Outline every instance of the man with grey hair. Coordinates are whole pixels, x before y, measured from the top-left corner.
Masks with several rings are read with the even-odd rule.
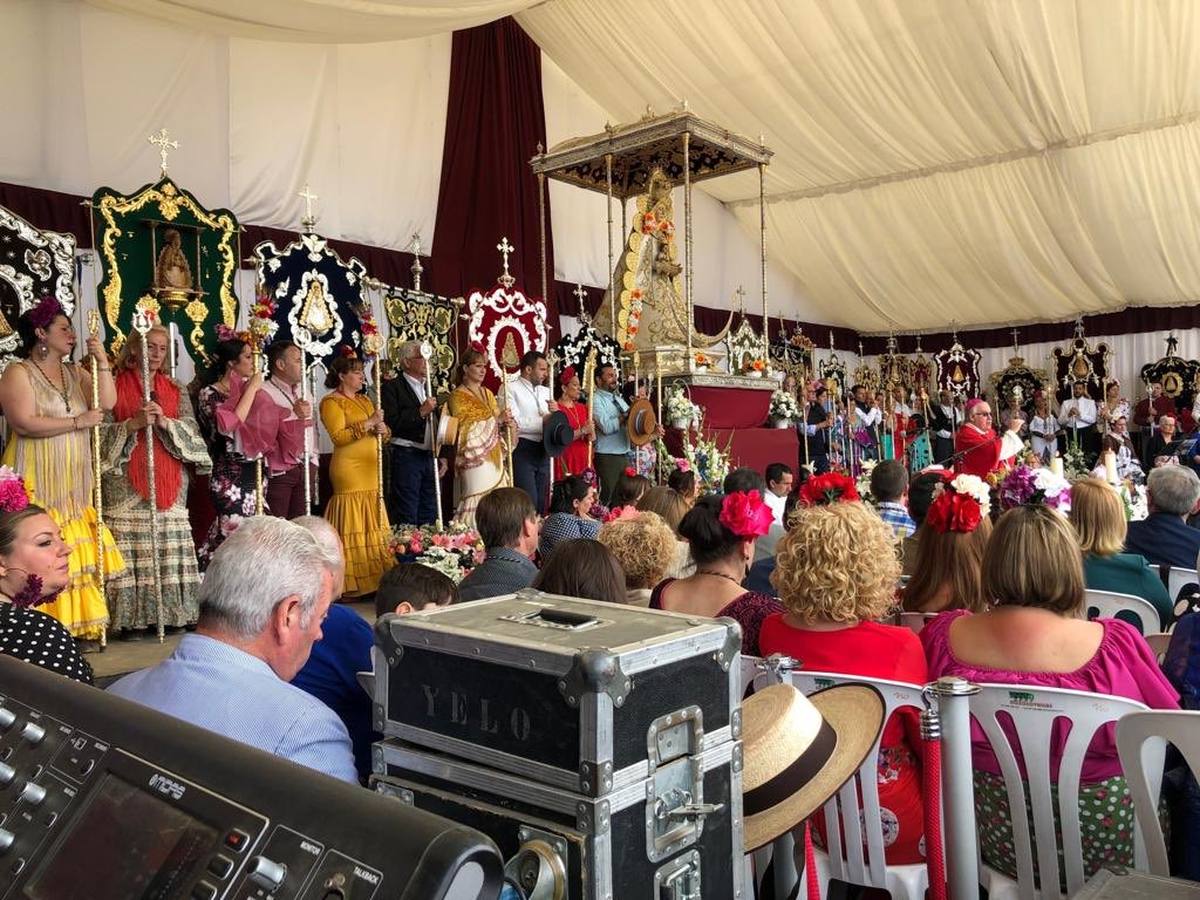
[[[436,480],[433,473],[433,458],[437,450],[433,414],[437,407],[437,399],[426,395],[427,360],[420,353],[421,342],[407,341],[399,349],[400,376],[384,382],[381,388],[381,399],[385,423],[391,431],[390,454],[390,484],[388,502],[389,519],[394,524],[429,524],[436,520]]]
[[[246,519],[215,553],[199,590],[200,616],[195,633],[185,635],[172,655],[156,666],[126,676],[109,688],[112,693],[348,782],[357,782],[350,740],[344,725],[326,705],[288,683],[306,662],[314,642],[322,638],[322,624],[330,604],[337,567],[332,554],[304,527],[279,518],[265,516]]]
[[[1200,529],[1187,525],[1186,518],[1192,514],[1200,500],[1200,477],[1190,469],[1176,464],[1168,464],[1151,470],[1147,479],[1149,515],[1145,520],[1129,523],[1125,546],[1125,552],[1143,555],[1151,565],[1167,565],[1178,568],[1195,569],[1200,551]]]

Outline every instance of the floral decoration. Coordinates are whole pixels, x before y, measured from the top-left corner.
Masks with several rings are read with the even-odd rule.
[[[763,500],[761,494],[758,490],[733,492],[724,496],[718,521],[736,535],[743,538],[760,537],[768,533],[774,518],[772,511]]]
[[[934,530],[943,534],[948,532],[973,533],[982,520],[982,508],[977,498],[969,493],[960,493],[954,490],[942,490],[931,504],[928,510],[925,521]]]
[[[977,476],[966,474],[958,474],[949,482],[949,486],[957,493],[969,495],[974,498],[980,507],[982,515],[987,515],[990,510],[991,493],[988,485]]]
[[[1024,465],[1019,465],[1012,469],[999,485],[999,501],[1002,509],[1007,510],[1024,504],[1043,504],[1064,514],[1069,513],[1071,501],[1069,482],[1064,478],[1055,474],[1049,468],[1034,468]]]
[[[47,328],[50,324],[59,314],[63,313],[63,309],[55,297],[50,295],[45,295],[25,314],[30,324],[37,328]]]
[[[709,356],[702,352],[697,352],[694,357],[694,362],[696,367],[711,367],[713,364],[713,360]]]
[[[11,468],[7,466],[0,466],[0,511],[11,513],[19,512],[29,506],[29,496],[22,477]]]
[[[398,560],[426,565],[445,574],[457,583],[484,559],[486,552],[481,538],[476,530],[458,521],[447,523],[440,532],[432,525],[420,526],[402,525],[394,528],[388,543],[388,549]]]
[[[634,505],[626,505],[621,507],[614,507],[606,512],[601,519],[602,523],[606,523],[618,520],[638,519],[639,512]]]
[[[12,604],[18,608],[25,608],[48,602],[54,597],[43,597],[44,583],[40,576],[30,573],[27,577],[24,586],[11,599]]]
[[[861,500],[855,480],[849,476],[838,472],[829,472],[808,478],[798,491],[798,499],[800,504],[807,507],[829,505],[840,502],[852,502]]]
[[[743,371],[748,373],[753,372],[764,373],[766,368],[766,362],[761,358],[746,359],[743,364]]]
[[[669,389],[665,402],[668,420],[672,422],[682,420],[692,423],[698,422],[700,409],[687,395],[682,385],[676,384]]]
[[[219,341],[240,341],[248,344],[252,343],[252,334],[247,330],[238,331],[223,322],[218,322],[215,327],[215,332]]]
[[[797,420],[801,418],[801,412],[799,404],[794,394],[778,389],[773,392],[770,402],[769,415],[776,419],[786,419]]]

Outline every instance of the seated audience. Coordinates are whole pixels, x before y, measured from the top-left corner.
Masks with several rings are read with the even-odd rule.
[[[870,489],[879,517],[890,526],[896,539],[906,538],[916,532],[916,525],[909,515],[905,502],[905,494],[908,487],[908,474],[904,463],[899,460],[886,460],[877,464],[871,472],[870,481]]]
[[[604,524],[600,529],[598,540],[609,549],[624,572],[626,595],[625,602],[630,605],[648,607],[652,588],[661,581],[674,561],[678,542],[673,531],[661,517],[653,512],[641,511],[633,515],[623,515]]]
[[[793,479],[793,473],[790,467],[782,463],[776,462],[768,465],[765,472],[765,476],[767,488],[763,498],[773,513],[775,523],[786,528],[786,524],[784,520],[784,510],[788,496],[792,493]]]
[[[1172,617],[1172,600],[1157,571],[1151,568],[1141,555],[1121,552],[1125,544],[1127,525],[1123,503],[1116,491],[1098,478],[1077,480],[1072,486],[1070,520],[1075,529],[1083,555],[1083,569],[1086,588],[1139,596],[1153,604],[1158,613],[1159,621],[1145,623],[1145,632],[1165,631]]]
[[[463,602],[508,594],[530,585],[538,571],[531,558],[538,546],[539,517],[528,494],[520,488],[498,488],[482,497],[476,510],[476,526],[486,550],[486,559],[468,574],[458,586]]]
[[[752,468],[740,467],[730,471],[724,479],[722,488],[725,495],[755,491],[761,496],[765,495],[767,487],[764,477]],[[754,560],[760,560],[774,555],[776,545],[785,533],[785,528],[773,520],[767,532],[759,537],[755,544],[755,553]]]
[[[1125,550],[1129,553],[1142,555],[1150,565],[1168,565],[1179,568],[1195,569],[1200,551],[1200,530],[1187,525],[1186,519],[1193,511],[1200,499],[1200,478],[1191,470],[1182,466],[1170,465],[1151,470],[1146,483],[1149,515],[1145,520],[1129,522],[1125,542]]]
[[[676,578],[685,577],[695,571],[687,542],[678,538],[680,523],[692,504],[678,491],[668,486],[657,486],[652,488],[638,501],[637,510],[657,513],[671,529],[676,537],[676,545],[673,559],[664,576]]]
[[[327,705],[288,683],[305,664],[314,641],[318,641],[341,560],[330,554],[306,528],[280,518],[264,516],[246,518],[214,553],[199,589],[200,615],[196,632],[184,635],[174,652],[163,663],[128,675],[109,688],[115,694],[343,780],[357,783],[351,741],[344,725]]]
[[[942,613],[921,631],[931,678],[954,674],[973,682],[1061,688],[1130,698],[1159,709],[1177,709],[1177,694],[1159,670],[1153,653],[1134,627],[1115,619],[1084,620],[1083,568],[1076,537],[1066,517],[1045,506],[1017,506],[998,520],[985,552],[981,577],[993,609],[976,615],[962,609]],[[1116,748],[1112,726],[1097,732],[1084,759],[1079,807],[1086,823],[1083,835],[1084,867],[1089,877],[1104,864],[1132,865],[1133,815]],[[1015,878],[1010,809],[996,756],[979,726],[972,723],[976,807],[983,861]],[[1053,725],[1050,750],[1052,771],[1057,772],[1069,726],[1061,720]]]
[[[589,515],[596,499],[596,488],[580,476],[569,475],[553,484],[549,514],[542,524],[539,545],[540,556],[545,559],[559,543],[580,538],[595,539],[601,523]]]
[[[664,579],[651,594],[650,608],[714,617],[728,616],[738,621],[742,628],[742,653],[758,655],[758,631],[764,617],[782,609],[772,597],[745,590],[742,586],[750,561],[754,558],[756,541],[772,526],[772,516],[757,490],[723,495],[706,495],[698,499],[681,524],[680,533],[689,542],[696,569],[693,575],[680,579]]]
[[[1172,415],[1164,415],[1159,418],[1159,427],[1149,440],[1147,446],[1147,461],[1151,468],[1174,464],[1179,461],[1179,452],[1183,441],[1177,433],[1177,419]]]
[[[58,595],[70,583],[69,550],[62,538],[59,527],[43,508],[29,503],[22,478],[4,466],[0,471],[0,484],[11,492],[0,504],[0,653],[35,664],[52,672],[88,684],[93,683],[93,670],[78,648],[69,631],[58,620],[33,607]]]
[[[685,461],[677,461],[677,468],[670,473],[667,480],[667,485],[681,495],[689,506],[693,505],[699,494],[700,485],[694,471],[689,468],[679,468],[679,464],[686,464]]]
[[[615,509],[625,506],[635,506],[640,499],[653,485],[645,476],[637,474],[632,467],[628,467],[619,476],[611,497],[610,508]]]
[[[910,483],[907,498],[907,507],[909,515],[918,529],[901,542],[902,576],[912,576],[915,571],[920,535],[920,527],[933,500],[935,488],[943,483],[953,474],[942,470],[936,470],[920,473]]]
[[[626,598],[625,577],[617,560],[604,544],[592,539],[575,539],[560,543],[544,562],[532,585],[536,589],[548,593],[623,605]]]
[[[874,622],[890,610],[900,566],[893,552],[892,530],[861,502],[845,502],[800,510],[777,552],[777,566],[772,578],[786,611],[769,616],[763,623],[758,645],[763,656],[779,652],[802,661],[804,669],[866,676],[923,685],[929,680],[921,644],[910,630]],[[884,726],[878,761],[879,798],[885,823],[886,857],[888,864],[923,863],[923,813],[921,788],[919,715],[913,708],[898,711]],[[816,821],[818,835],[824,839],[824,821]]]
[[[987,501],[988,486],[972,476],[960,475],[954,480],[961,485],[965,479],[972,479],[977,490],[973,493],[966,490],[958,491],[947,482],[930,505],[920,530],[913,575],[902,593],[902,604],[905,611],[931,613],[951,609],[965,609],[975,612],[983,612],[987,606],[981,580],[982,559],[992,528]]]

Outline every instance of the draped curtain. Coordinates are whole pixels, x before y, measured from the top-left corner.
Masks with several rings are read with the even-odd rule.
[[[475,289],[491,289],[503,269],[498,245],[504,236],[515,249],[507,264],[519,287],[527,296],[541,296],[538,185],[528,161],[546,141],[545,116],[541,87],[541,50],[510,17],[453,34],[449,96],[434,244],[437,249],[430,276],[430,287],[443,295],[461,296]],[[548,283],[547,304],[551,328],[559,327],[555,294]],[[552,239],[547,208],[547,278],[552,282],[554,270]]]

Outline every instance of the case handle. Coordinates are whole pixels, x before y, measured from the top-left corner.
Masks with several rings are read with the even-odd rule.
[[[568,611],[551,607],[541,607],[533,611],[519,615],[501,616],[502,619],[526,625],[572,631],[578,631],[601,624],[601,620],[593,616]]]

